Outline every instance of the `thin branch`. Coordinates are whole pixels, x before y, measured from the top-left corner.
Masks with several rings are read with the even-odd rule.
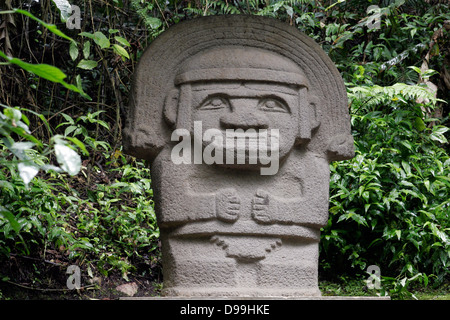
[[[17,283],[13,282],[9,280],[5,280],[4,282],[29,290],[32,290],[44,292],[63,292],[72,291],[75,289],[63,288],[58,289],[54,288],[50,288],[46,289],[44,288],[40,288],[32,287]],[[96,286],[95,284],[91,284],[83,287],[78,288],[77,290],[82,290],[94,287]]]

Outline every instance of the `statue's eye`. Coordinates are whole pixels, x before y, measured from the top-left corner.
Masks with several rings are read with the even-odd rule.
[[[216,110],[226,108],[230,107],[229,106],[228,98],[216,96],[214,97],[210,97],[205,100],[198,109],[203,110]]]
[[[282,101],[274,98],[264,98],[266,99],[261,100],[259,104],[259,109],[264,111],[273,112],[277,112],[290,113],[289,107]]]

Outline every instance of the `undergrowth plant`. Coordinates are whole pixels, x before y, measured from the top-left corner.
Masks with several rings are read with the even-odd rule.
[[[325,269],[331,265],[342,271],[351,268],[357,273],[361,273],[370,265],[378,265],[386,280],[398,278],[400,284],[406,285],[406,281],[419,280],[426,284],[431,280],[436,285],[443,283],[449,277],[450,251],[450,159],[447,151],[442,147],[448,142],[445,133],[450,129],[439,124],[429,127],[424,123],[436,122],[436,119],[427,119],[424,114],[422,105],[414,102],[416,97],[408,96],[408,89],[397,93],[395,100],[390,94],[389,88],[382,90],[378,87],[365,87],[366,96],[377,95],[377,104],[367,104],[365,99],[350,95],[352,104],[352,125],[355,139],[356,155],[352,160],[331,164],[330,215],[329,224],[324,230],[321,246]],[[391,99],[388,105],[381,103]]]
[[[158,263],[158,254],[150,255],[157,248],[159,233],[154,216],[149,170],[145,164],[122,154],[121,149],[111,146],[109,142],[99,139],[99,127],[109,132],[111,126],[99,117],[105,110],[91,112],[73,117],[63,112],[59,112],[51,117],[59,116],[62,120],[54,128],[45,115],[26,108],[14,108],[1,104],[0,128],[0,261],[12,255],[44,259],[52,255],[64,264],[87,262],[89,273],[92,277],[92,268],[107,276],[110,271],[119,271],[124,278],[140,264],[153,265]],[[81,88],[80,74],[75,78],[76,87],[62,80],[67,77],[59,68],[45,64],[32,64],[4,55],[0,50],[0,55],[10,64],[14,64],[35,75],[63,86],[88,98]],[[113,37],[116,43],[112,44],[101,32],[89,33],[85,32],[79,35],[93,40],[100,50],[110,50],[124,59],[129,57],[122,45],[129,46],[129,42],[117,35]],[[54,25],[47,24],[30,13],[22,10],[10,10],[2,14],[21,13],[36,21],[56,34],[70,40],[69,51],[72,61],[78,58],[78,43],[64,34]],[[89,58],[90,41],[84,41],[82,58],[76,68],[90,70],[96,67]],[[42,126],[47,130],[49,139],[44,142],[33,133]],[[110,30],[110,35],[115,34],[119,30]],[[31,115],[35,121],[29,121]]]
[[[65,122],[61,123],[61,128],[65,128],[65,139],[74,139],[78,134],[86,144],[83,162],[90,166],[89,170],[83,165],[77,177],[69,176],[51,166],[53,170],[41,173],[27,180],[22,179],[21,171],[11,163],[0,167],[0,181],[2,185],[0,201],[1,214],[0,221],[0,255],[7,256],[14,254],[29,256],[38,253],[45,256],[47,250],[56,248],[60,253],[60,260],[74,263],[85,260],[103,274],[118,270],[125,279],[130,271],[136,271],[136,264],[156,263],[149,255],[158,248],[159,229],[157,228],[152,199],[153,194],[149,170],[143,162],[136,161],[122,154],[120,149],[113,150],[107,142],[92,139],[81,122],[97,123],[98,112],[74,119],[64,114]],[[94,155],[97,151],[105,161],[101,164],[97,163],[89,164],[87,154]],[[50,161],[48,155],[41,155],[40,161],[45,163]],[[105,122],[100,124],[108,126]]]

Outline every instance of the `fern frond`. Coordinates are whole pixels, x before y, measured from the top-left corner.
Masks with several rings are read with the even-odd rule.
[[[382,87],[377,85],[371,86],[357,86],[348,88],[348,95],[351,100],[357,100],[369,106],[377,105],[401,99],[408,101],[415,101],[419,99],[423,101],[428,101],[434,106],[438,101],[445,102],[444,100],[436,98],[433,92],[429,90],[426,86],[420,85],[410,85],[402,83],[393,84],[395,85]]]

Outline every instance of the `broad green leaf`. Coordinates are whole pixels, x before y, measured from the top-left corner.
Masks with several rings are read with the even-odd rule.
[[[365,226],[368,226],[366,219],[362,216],[358,214],[354,213],[355,209],[352,209],[347,212],[347,213],[340,216],[338,220],[338,222],[345,220],[351,219],[358,223],[359,224],[361,224]]]
[[[430,181],[429,180],[425,180],[423,181],[425,186],[428,191],[430,191]]]
[[[53,82],[62,83],[66,76],[59,68],[46,64],[37,64],[37,65],[21,63],[16,63],[21,66],[28,71],[33,73],[41,77]]]
[[[19,59],[6,56],[3,52],[0,51],[0,56],[4,58],[9,62],[15,64],[28,71],[36,75],[53,82],[61,83],[67,76],[59,69],[53,66],[46,64],[31,64],[24,62]]]
[[[30,125],[30,122],[28,118],[25,114],[22,114],[21,120],[28,126]]]
[[[448,141],[446,137],[444,135],[449,129],[450,128],[443,126],[439,125],[435,125],[437,126],[434,126],[432,132],[430,136],[431,139],[437,141],[441,143],[447,143]]]
[[[77,43],[71,42],[69,49],[69,53],[73,62],[74,61],[77,59],[79,53],[78,48],[76,44]]]
[[[411,168],[409,164],[410,163],[405,162],[407,161],[402,161],[402,166],[405,172],[408,176],[411,175]]]
[[[129,42],[124,38],[119,36],[115,36],[114,39],[121,44],[125,46],[129,46],[127,47],[131,46]]]
[[[75,124],[75,123],[72,117],[64,113],[61,113],[61,114],[65,119],[68,123],[73,124],[71,125]],[[58,129],[59,124],[57,127]]]
[[[401,141],[400,142],[400,143],[410,150],[413,151],[413,148],[410,142],[405,140]]]
[[[70,141],[80,148],[83,152],[84,155],[89,156],[89,153],[86,147],[83,142],[82,142],[78,139],[75,137],[66,137],[66,139]]]
[[[412,69],[413,70],[419,74],[419,75],[423,73],[422,72],[421,69],[415,66],[409,66],[408,68]]]
[[[78,63],[77,67],[85,70],[89,70],[94,69],[98,65],[96,61],[92,60],[87,60],[83,59]]]
[[[113,183],[110,187],[111,188],[128,187],[129,187],[129,183],[123,182],[115,182],[117,183]]]
[[[414,122],[414,126],[418,131],[422,131],[426,129],[426,126],[424,122],[420,117],[416,117]]]
[[[362,198],[367,202],[368,202],[370,198],[370,194],[369,191],[364,191],[362,194]]]
[[[285,5],[284,6],[285,10],[286,8],[286,13],[289,15],[292,20],[293,17],[293,13],[294,15],[293,8],[291,6]]]
[[[86,41],[83,46],[83,57],[86,59],[88,59],[90,54],[90,41]]]
[[[433,132],[440,133],[438,134],[443,134],[447,132],[450,128],[443,126],[434,126],[433,128]]]
[[[94,34],[86,32],[82,32],[78,34],[81,36],[82,36],[92,39],[94,39],[95,35],[94,37]]]
[[[81,159],[79,155],[75,151],[68,147],[62,144],[56,144],[54,149],[55,149],[56,158],[62,169],[71,175],[77,175],[81,168]]]
[[[0,215],[1,215],[8,220],[13,230],[17,233],[20,231],[21,227],[20,225],[15,218],[15,216],[8,210],[5,207],[1,206],[0,207]]]
[[[64,136],[67,137],[69,135],[78,128],[78,127],[74,125],[71,125],[67,127],[64,132]]]
[[[146,23],[153,29],[157,29],[162,25],[162,21],[160,19],[153,17],[149,17],[151,18],[146,19]]]
[[[121,56],[129,59],[130,58],[126,50],[122,47],[116,44],[113,44],[113,50],[118,54]]]
[[[81,91],[83,91],[82,84],[81,76],[82,75],[78,74],[75,79],[76,84],[77,88]]]
[[[96,44],[100,46],[100,48],[105,49],[110,47],[110,42],[108,38],[101,32],[98,31],[94,33],[94,37],[93,39]]]
[[[359,224],[361,224],[365,226],[368,226],[366,219],[362,216],[358,214],[355,214],[351,216],[352,219]]]

